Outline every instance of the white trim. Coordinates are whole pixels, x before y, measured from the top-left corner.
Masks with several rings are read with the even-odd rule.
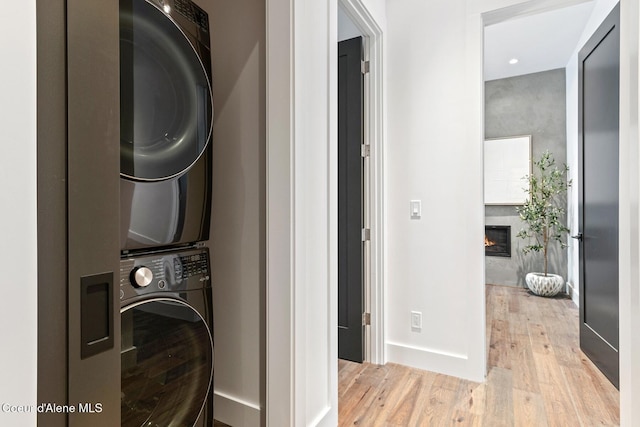
[[[385,364],[387,360],[385,353],[385,295],[386,277],[385,264],[386,260],[385,237],[386,211],[384,169],[385,171],[385,116],[384,93],[384,42],[382,29],[360,0],[339,0],[339,4],[347,15],[361,32],[365,39],[365,59],[371,63],[368,76],[365,80],[365,117],[364,138],[371,145],[370,164],[370,219],[371,232],[370,255],[370,306],[366,308],[371,312],[370,336],[368,349],[368,361],[375,364]]]
[[[483,142],[485,138],[484,125],[484,78],[483,74],[484,26],[481,14],[472,14],[467,17],[466,27],[467,31],[467,69],[466,73],[469,102],[466,110],[469,120],[466,127],[470,140],[475,140],[477,144],[477,150],[476,155],[480,165],[479,177],[480,181],[477,186],[471,186],[472,190],[480,192],[481,206],[476,212],[478,223],[482,225],[476,230],[478,243],[482,240],[484,235],[484,226],[486,222],[484,203],[484,184],[482,180],[484,172]],[[479,244],[473,250],[479,262],[478,268],[481,273],[477,285],[467,297],[466,307],[467,330],[471,331],[468,336],[468,348],[467,352],[469,360],[466,366],[468,378],[474,381],[481,382],[486,378],[487,370],[486,325],[485,262],[484,247]]]
[[[640,417],[640,362],[640,335],[636,332],[640,327],[640,216],[638,208],[640,204],[640,151],[638,147],[640,114],[639,56],[640,34],[639,30],[640,8],[637,0],[620,0],[620,189],[620,211],[619,240],[620,250],[619,299],[620,311],[619,315],[620,395],[620,426],[636,426]]]
[[[328,327],[327,342],[328,356],[326,361],[328,375],[328,394],[327,399],[328,405],[314,421],[312,425],[316,426],[334,426],[338,424],[338,372],[337,368],[338,340],[338,307],[338,182],[338,146],[337,142],[338,130],[337,118],[338,100],[338,75],[337,71],[338,51],[338,4],[336,0],[327,2],[328,14],[328,40],[327,87],[328,91],[327,98],[328,102],[327,107],[327,133],[328,137],[327,152],[327,196],[328,202],[326,207],[327,229],[327,257],[328,263],[327,286],[327,318],[329,322]]]
[[[234,396],[222,392],[214,391],[214,407],[216,420],[235,427],[250,427],[260,425],[260,406],[243,400]]]
[[[330,157],[336,153],[337,117],[330,116],[337,96],[331,92],[337,59],[329,56],[337,41],[337,0],[311,3],[301,0],[266,0],[267,33],[267,182],[266,391],[266,425],[276,427],[297,425],[306,426],[312,421],[324,426],[337,424],[337,262],[333,261],[337,246],[337,215],[333,213],[337,202],[337,161]]]
[[[36,405],[38,396],[38,351],[45,353],[47,348],[38,348],[38,209],[43,207],[37,206],[38,144],[37,125],[37,36],[38,26],[35,0],[15,2],[3,2],[3,24],[1,30],[0,51],[3,52],[4,63],[12,65],[2,67],[0,85],[0,115],[3,125],[3,140],[12,142],[3,144],[3,155],[0,159],[0,187],[6,207],[0,215],[3,226],[3,243],[0,249],[0,266],[3,272],[3,297],[0,303],[0,333],[5,351],[0,355],[0,362],[4,368],[1,377],[3,386],[0,387],[0,405]],[[5,412],[0,409],[0,424],[15,426],[35,426],[37,422],[37,412]],[[20,284],[15,287],[7,284]]]
[[[390,359],[397,363],[425,370],[433,371],[447,375],[461,377],[473,381],[478,381],[478,376],[469,370],[469,360],[467,354],[459,354],[427,348],[391,342],[387,342],[387,352]]]
[[[430,348],[410,345],[390,341],[386,344],[390,347],[388,348],[393,348],[397,350],[402,349],[405,351],[412,351],[436,355],[445,358],[449,359],[450,358],[462,360],[468,360],[468,356],[465,354],[439,350]],[[458,376],[453,374],[451,375]]]
[[[575,305],[579,307],[579,287],[575,286],[573,282],[567,281],[567,292],[571,298]]]
[[[491,25],[517,18],[528,16],[572,6],[583,3],[592,1],[594,0],[532,0],[489,11],[482,14],[483,21],[485,26]]]
[[[337,44],[337,0],[322,2],[311,2],[296,0],[294,4],[294,68],[293,72],[294,88],[293,108],[294,122],[293,168],[294,172],[294,230],[294,308],[294,414],[291,425],[306,426],[315,421],[323,425],[338,424],[337,393],[337,312],[332,325],[333,314],[337,311],[337,299],[328,300],[337,290],[335,266],[332,258],[337,256],[337,245],[330,247],[337,234],[337,217],[332,212],[337,203],[337,189],[329,186],[336,182],[330,174],[332,170],[337,173],[337,161],[328,156],[337,152],[337,132],[330,134],[331,130],[337,130],[337,116],[328,116],[337,107],[331,104],[337,99],[331,88],[338,55],[331,56],[332,42]]]

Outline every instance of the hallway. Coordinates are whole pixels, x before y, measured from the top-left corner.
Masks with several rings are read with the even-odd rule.
[[[339,361],[339,426],[442,426],[453,425],[476,426],[619,426],[619,393],[582,353],[579,349],[578,324],[579,310],[566,295],[553,298],[536,297],[521,288],[486,285],[487,315],[488,378],[483,384],[393,364],[382,366]]]

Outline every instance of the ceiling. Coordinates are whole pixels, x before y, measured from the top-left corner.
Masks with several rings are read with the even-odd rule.
[[[572,6],[510,20],[485,27],[484,54],[484,71],[485,81],[532,73],[565,67],[576,48],[581,35],[594,6],[593,0]],[[517,58],[518,62],[512,65],[508,63],[512,58]]]

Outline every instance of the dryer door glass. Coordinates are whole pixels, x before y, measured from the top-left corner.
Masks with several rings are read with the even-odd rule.
[[[192,307],[178,300],[156,299],[123,309],[121,315],[121,427],[159,426],[193,426],[205,404],[213,373],[213,351],[211,335],[205,321]]]
[[[120,126],[121,175],[127,178],[139,180],[161,180],[176,176],[188,170],[203,153],[210,137],[212,126],[212,98],[208,75],[197,51],[206,49],[195,41],[191,42],[184,32],[161,10],[144,0],[120,0],[120,59],[121,97]]]

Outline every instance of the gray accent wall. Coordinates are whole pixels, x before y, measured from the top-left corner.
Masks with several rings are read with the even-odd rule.
[[[566,103],[565,72],[564,68],[548,71],[485,82],[485,139],[526,135],[532,135],[532,160],[538,159],[547,148],[554,156],[558,164],[566,163]],[[543,261],[541,253],[522,254],[522,249],[527,243],[515,235],[524,226],[517,213],[515,206],[485,206],[485,219],[487,225],[511,225],[511,257],[486,257],[485,275],[487,284],[503,285],[521,287],[525,286],[524,277],[529,271],[543,271]],[[549,272],[562,275],[567,280],[567,251],[554,242],[550,249]],[[523,200],[527,197],[523,191]]]

